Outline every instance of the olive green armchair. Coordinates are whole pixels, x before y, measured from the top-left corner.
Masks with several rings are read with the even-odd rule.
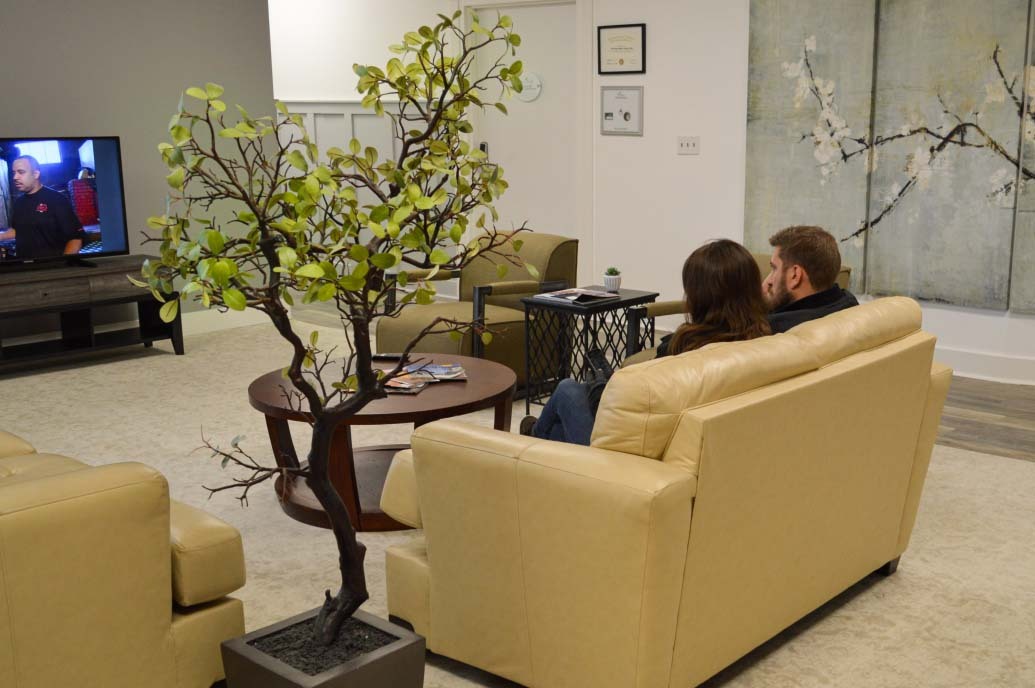
[[[519,387],[525,383],[525,316],[521,299],[540,292],[570,287],[576,285],[578,240],[566,237],[534,232],[520,234],[523,245],[518,254],[524,263],[534,265],[540,277],[534,278],[524,267],[510,266],[506,280],[499,281],[494,263],[487,259],[477,258],[461,270],[436,274],[434,280],[459,279],[459,301],[440,300],[428,305],[409,305],[396,316],[379,318],[376,325],[375,348],[378,353],[395,353],[403,351],[409,342],[435,318],[440,317],[467,322],[482,321],[493,334],[491,344],[483,347],[479,338],[466,334],[459,342],[445,334],[427,335],[416,348],[419,352],[478,356],[506,365],[516,372]],[[410,282],[425,275],[428,271],[409,271],[408,276]]]
[[[654,325],[654,319],[658,317],[676,315],[683,315],[685,306],[682,300],[671,300],[658,302],[630,309],[629,318],[629,324],[630,332],[639,332],[641,327],[645,326],[653,341]],[[626,357],[621,367],[623,367],[654,358],[656,354],[656,348],[641,349],[644,338],[629,336]],[[752,253],[759,267],[760,272],[764,280],[771,270],[770,262],[771,254],[765,253]],[[851,267],[843,264],[835,281],[843,289],[847,289],[850,283]]]

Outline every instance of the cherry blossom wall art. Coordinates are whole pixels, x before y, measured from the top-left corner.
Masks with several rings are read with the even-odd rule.
[[[752,250],[768,250],[767,237],[778,228],[792,224],[820,224],[838,236],[845,262],[853,267],[853,290],[879,295],[904,294],[925,300],[975,308],[1035,312],[1035,119],[1029,99],[1035,87],[1029,49],[1029,0],[751,0],[751,19],[745,236]]]

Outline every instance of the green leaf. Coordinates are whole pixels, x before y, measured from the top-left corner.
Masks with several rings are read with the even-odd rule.
[[[439,248],[435,248],[429,256],[429,261],[434,265],[442,265],[448,263],[451,258],[445,251]]]
[[[499,263],[496,267],[497,278],[501,280],[507,275],[508,271],[508,265],[505,263]]]
[[[337,285],[333,282],[326,282],[321,286],[317,292],[317,301],[328,301],[332,299],[337,292]]]
[[[375,236],[380,239],[386,237],[386,231],[383,226],[375,222],[368,223],[368,227]]]
[[[318,180],[315,176],[308,176],[305,181],[305,189],[309,196],[315,199],[319,196],[320,190],[320,184]]]
[[[378,268],[382,270],[386,270],[389,269],[397,263],[396,256],[390,253],[379,253],[370,257],[370,262]]]
[[[205,90],[198,87],[191,87],[187,88],[185,92],[188,96],[204,101],[208,100],[208,96]]]
[[[286,161],[292,166],[304,172],[308,170],[308,165],[303,155],[298,150],[291,150],[285,157]]]
[[[293,276],[300,278],[305,278],[314,279],[324,277],[324,272],[322,267],[316,263],[308,263],[295,271]]]
[[[191,137],[190,131],[184,126],[178,124],[170,128],[170,133],[174,141],[178,146],[189,140]]]
[[[247,303],[246,298],[242,292],[235,288],[230,288],[223,291],[222,296],[224,303],[233,310],[242,311],[246,309]]]
[[[537,268],[533,265],[527,262],[524,266],[525,268],[534,279],[539,279],[540,274]]]
[[[288,108],[282,101],[278,100],[275,103],[276,110],[282,114],[282,115],[287,116],[290,114]]]
[[[503,103],[497,102],[498,103],[494,103],[495,108],[504,114],[507,115],[509,114],[507,109],[505,105]]]
[[[361,262],[367,260],[370,254],[368,249],[364,246],[356,243],[355,245],[351,246],[348,253],[349,258],[357,262]]]
[[[218,135],[224,138],[240,138],[246,135],[243,132],[235,128],[228,128],[220,131]]]
[[[178,300],[172,300],[165,303],[161,308],[159,313],[160,317],[163,322],[171,322],[175,319],[179,309],[179,304]]]
[[[492,343],[493,335],[489,332],[482,332],[480,337],[484,345],[487,346]]]
[[[225,112],[227,106],[224,101],[218,100],[211,100],[210,103],[210,107],[214,110],[220,113]]]
[[[319,330],[313,330],[310,335],[309,340],[311,348],[317,345],[319,334]]]
[[[352,275],[343,277],[339,280],[339,284],[345,289],[349,291],[358,291],[362,289],[365,283],[365,282],[362,278],[353,276]]]
[[[278,258],[280,265],[286,268],[292,268],[297,264],[298,258],[296,251],[292,248],[288,246],[280,246],[277,250]]]
[[[180,166],[167,176],[166,180],[170,187],[176,190],[183,190],[184,186],[184,181],[186,172],[184,167]]]
[[[404,272],[400,272],[396,277],[397,282],[400,287],[405,287],[408,282],[408,273]]]
[[[463,335],[460,331],[456,330],[452,330],[448,332],[449,338],[454,341],[459,342],[463,340]]]
[[[205,241],[210,251],[217,254],[221,252],[225,246],[225,241],[221,233],[216,230],[209,230],[204,233],[205,237]]]
[[[425,196],[421,196],[420,198],[416,199],[415,204],[418,209],[423,210],[427,210],[432,208],[436,205],[434,199]]]
[[[213,99],[217,98],[225,92],[223,87],[217,84],[209,82],[205,86],[205,90],[208,96],[208,98]]]
[[[221,260],[213,262],[210,270],[212,278],[217,284],[221,286],[227,284],[231,273],[229,266]]]
[[[358,155],[361,149],[361,144],[359,140],[355,138],[352,138],[349,143],[349,149],[353,155]]]
[[[512,46],[516,47],[521,45],[521,37],[517,34],[510,34],[508,37],[508,41]]]

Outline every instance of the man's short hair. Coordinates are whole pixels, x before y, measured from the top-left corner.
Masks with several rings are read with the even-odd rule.
[[[841,267],[841,258],[836,239],[828,232],[818,226],[791,226],[777,232],[769,238],[770,245],[780,249],[780,256],[785,265],[797,265],[805,270],[814,289],[821,291],[831,288],[835,283]]]
[[[36,172],[40,171],[40,165],[37,159],[30,155],[19,155],[12,161],[12,165],[19,160],[26,160],[29,162],[31,171]]]

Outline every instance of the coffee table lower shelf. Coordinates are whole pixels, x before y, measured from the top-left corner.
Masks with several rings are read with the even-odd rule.
[[[353,448],[353,457],[359,502],[359,512],[354,527],[361,532],[402,530],[410,527],[394,520],[379,509],[380,497],[391,461],[396,453],[410,448],[407,443]],[[331,528],[326,513],[304,478],[282,475],[276,479],[275,488],[283,511],[296,520],[316,527]]]

